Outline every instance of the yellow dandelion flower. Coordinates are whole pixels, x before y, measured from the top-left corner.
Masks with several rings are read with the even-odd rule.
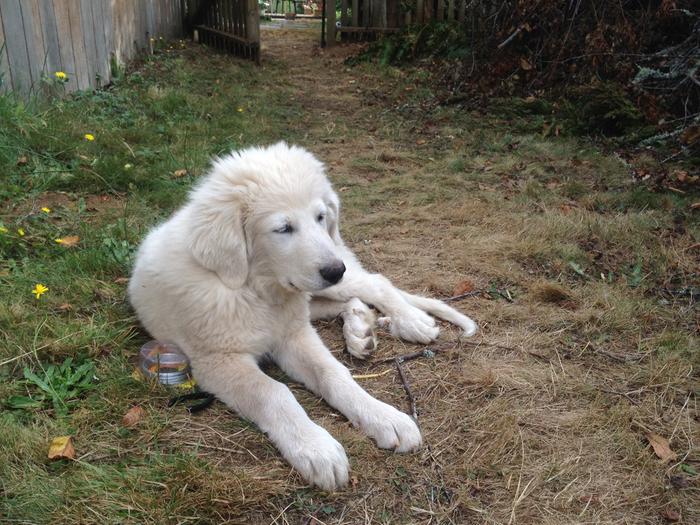
[[[51,212],[51,209],[47,207],[42,207],[41,210],[42,212],[47,213],[47,214]]]
[[[32,291],[32,292],[35,296],[37,300],[38,299],[45,293],[50,289],[43,284],[37,283]]]
[[[18,235],[21,237],[25,236],[25,230],[22,228],[18,228],[17,231]]]
[[[67,80],[67,75],[65,72],[61,71],[58,71],[54,73],[56,79],[63,81]]]
[[[244,112],[244,108],[240,107],[239,108],[238,106],[237,111],[240,113]]]
[[[95,140],[95,138],[93,134],[88,133],[84,135],[84,139],[91,142]]]
[[[8,229],[2,226],[0,226],[0,233],[4,233],[2,234],[8,233]]]

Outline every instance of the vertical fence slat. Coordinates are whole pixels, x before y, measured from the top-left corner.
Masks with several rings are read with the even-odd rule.
[[[38,19],[40,22],[45,51],[45,67],[47,75],[51,76],[58,71],[62,71],[63,69],[59,47],[59,38],[56,23],[56,18],[53,5],[52,0],[38,0],[37,4],[38,10]]]
[[[97,84],[98,69],[97,68],[97,46],[92,14],[92,6],[93,0],[80,0],[79,10],[84,49],[85,49],[87,67],[88,83],[89,88],[95,87]]]
[[[66,85],[66,90],[73,91],[79,88],[75,63],[75,57],[72,43],[70,23],[68,15],[68,0],[53,0],[53,7],[57,30],[59,53],[63,69],[68,76],[68,81]]]
[[[95,75],[99,77],[99,81],[95,81],[98,87],[104,85],[109,79],[109,58],[105,40],[103,24],[105,24],[105,19],[102,10],[103,3],[102,0],[90,1],[90,6],[92,15],[94,39],[95,43]]]
[[[9,67],[8,56],[6,47],[6,43],[3,25],[2,6],[0,6],[0,93],[11,91],[13,89],[11,72],[11,68]]]
[[[22,13],[21,9],[20,0],[6,0],[2,2],[2,14],[9,68],[12,72],[13,89],[20,89],[28,93],[32,86],[31,65],[30,65],[23,25]]]
[[[80,4],[74,1],[69,1],[68,5],[70,26],[73,48],[75,59],[76,70],[79,89],[83,90],[91,87],[90,71],[89,70],[87,53],[83,33]]]
[[[47,68],[47,50],[42,27],[40,12],[39,0],[26,0],[23,5],[23,18],[30,61],[32,64],[32,71],[35,87],[40,88],[39,84],[43,76],[50,74]]]

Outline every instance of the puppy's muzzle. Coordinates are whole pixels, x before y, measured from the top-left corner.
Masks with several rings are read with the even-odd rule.
[[[330,265],[322,267],[319,272],[323,279],[332,285],[337,284],[341,280],[346,269],[345,265],[341,260]]]

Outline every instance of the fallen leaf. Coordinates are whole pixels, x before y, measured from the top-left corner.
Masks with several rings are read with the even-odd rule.
[[[684,170],[675,170],[674,173],[676,179],[680,182],[684,182],[687,180],[688,176],[688,172]]]
[[[700,126],[689,126],[681,135],[680,140],[684,143],[690,145],[699,140],[700,138]]]
[[[416,142],[417,145],[422,145],[426,144],[426,140],[424,139],[417,139]]]
[[[694,210],[696,209],[700,209],[700,201],[698,202],[696,202],[690,205],[690,209]]]
[[[521,57],[520,60],[520,66],[523,70],[528,71],[533,69],[532,65],[525,57]]]
[[[572,210],[572,207],[566,204],[561,204],[559,207],[561,212],[566,215],[570,214]]]
[[[188,174],[188,171],[185,169],[178,169],[173,172],[173,177],[178,178],[182,177]]]
[[[71,436],[61,436],[53,439],[48,450],[48,459],[75,459],[76,455]]]
[[[650,432],[645,435],[653,448],[656,455],[665,462],[671,461],[677,457],[675,453],[670,449],[669,441],[657,434]]]
[[[338,190],[340,192],[344,192],[349,190],[350,188],[346,186],[342,187]]]
[[[28,157],[25,155],[23,155],[17,158],[16,165],[19,166],[24,166],[24,165],[28,164]]]
[[[67,303],[62,303],[58,308],[58,310],[63,311],[69,311],[73,309],[73,307],[71,304]]]
[[[532,95],[525,98],[524,101],[529,104],[534,102],[537,100],[536,97],[532,96]]]
[[[661,517],[667,520],[672,522],[676,522],[680,520],[681,518],[680,513],[675,510],[668,508],[666,509],[665,509],[660,513]]]
[[[117,277],[119,278],[115,278],[113,282],[117,284],[125,284],[129,282],[129,278],[127,277]]]
[[[144,410],[139,406],[134,406],[126,412],[126,413],[123,417],[122,422],[125,427],[131,427],[137,425],[142,418],[144,414]]]
[[[81,237],[74,235],[65,237],[56,239],[57,243],[66,248],[71,248],[77,246]]]
[[[454,296],[460,295],[474,291],[476,287],[472,281],[466,279],[461,281],[454,286],[452,293],[453,297]]]

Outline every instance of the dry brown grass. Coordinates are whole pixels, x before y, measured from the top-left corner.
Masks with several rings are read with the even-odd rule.
[[[93,430],[95,414],[76,412],[69,428],[27,428],[0,438],[16,457],[6,460],[13,478],[0,480],[0,490],[32,492],[18,464],[42,465],[45,437],[60,431],[75,433],[77,450],[87,451],[71,469],[72,489],[58,501],[37,501],[47,516],[61,515],[63,522],[299,524],[570,524],[574,523],[645,524],[664,523],[666,510],[680,512],[682,523],[700,523],[698,442],[698,306],[683,296],[668,295],[662,289],[697,283],[698,253],[687,248],[699,239],[695,230],[677,233],[671,213],[663,207],[617,207],[630,189],[624,165],[583,142],[525,134],[511,137],[510,124],[450,109],[426,114],[405,95],[414,82],[406,71],[345,67],[346,47],[321,52],[314,46],[315,31],[264,31],[264,64],[280,76],[261,88],[275,96],[274,83],[284,83],[296,93],[288,103],[303,107],[301,121],[279,123],[325,161],[343,202],[343,235],[369,269],[382,272],[406,290],[448,298],[458,282],[469,278],[481,291],[494,287],[512,295],[512,303],[486,292],[454,303],[480,323],[480,334],[462,343],[453,327],[445,324],[435,356],[409,360],[403,365],[415,399],[426,446],[418,453],[400,456],[379,449],[326,404],[296,384],[289,385],[312,418],[331,432],[346,448],[353,470],[349,489],[331,495],[311,488],[285,463],[263,434],[218,403],[198,416],[184,416],[182,407],[164,408],[170,392],[146,386],[137,391],[127,382],[104,386],[102,424]],[[345,354],[338,321],[318,323],[322,338],[354,374],[371,377],[357,380],[374,396],[408,411],[408,399],[393,364],[381,360],[419,349],[381,333],[377,354],[365,363]],[[655,456],[646,438],[647,431],[665,437],[678,458],[665,464]],[[147,409],[143,423],[126,432],[120,427],[121,415],[135,402]],[[39,467],[35,483],[62,486],[61,466],[47,474]],[[636,278],[632,268],[641,260],[641,272]],[[268,373],[287,382],[273,366]],[[517,150],[503,146],[517,139]]]
[[[692,275],[698,258],[681,248],[689,244],[688,236],[665,242],[658,235],[670,222],[664,210],[598,213],[589,206],[592,194],[573,199],[545,186],[550,169],[573,169],[568,159],[577,143],[548,145],[538,138],[526,137],[527,153],[469,155],[469,131],[446,120],[445,128],[463,138],[453,149],[466,163],[452,163],[431,144],[419,149],[400,123],[382,125],[390,108],[367,104],[370,90],[394,90],[397,74],[360,89],[349,81],[367,77],[341,66],[345,51],[315,52],[302,32],[265,32],[269,56],[292,65],[287,80],[303,92],[319,86],[314,97],[298,98],[308,115],[303,142],[325,161],[345,203],[343,233],[369,268],[385,273],[405,289],[445,296],[465,276],[486,290],[492,283],[514,295],[514,303],[483,295],[458,302],[458,307],[478,319],[483,331],[472,341],[461,345],[452,327],[444,326],[441,353],[404,364],[417,405],[426,445],[419,454],[397,456],[378,449],[331,409],[296,385],[294,391],[313,419],[324,425],[346,448],[353,467],[352,484],[346,491],[328,495],[305,487],[259,432],[242,424],[220,406],[201,417],[172,419],[159,443],[196,451],[212,471],[194,507],[206,493],[222,521],[254,523],[499,523],[563,524],[568,523],[662,523],[665,509],[679,511],[685,524],[700,520],[696,477],[680,470],[680,464],[698,467],[697,376],[697,341],[693,307],[662,303],[652,290],[675,272]],[[392,365],[379,360],[416,349],[383,334],[377,355],[366,364],[344,355],[338,323],[320,323],[321,334],[341,360],[359,375],[387,373],[359,381],[373,395],[408,410],[407,396]],[[580,164],[576,175],[586,180],[604,177],[590,165],[609,170],[611,180],[620,180],[622,167],[612,159],[591,154],[593,161]],[[679,459],[666,465],[654,455],[644,435],[651,430],[667,438]],[[651,287],[631,288],[622,275],[637,258],[649,265]],[[502,175],[535,158],[525,177],[512,181]],[[592,262],[586,278],[576,275],[566,261]],[[597,272],[619,271],[614,282],[602,281]],[[670,483],[671,476],[682,476],[686,489]]]

